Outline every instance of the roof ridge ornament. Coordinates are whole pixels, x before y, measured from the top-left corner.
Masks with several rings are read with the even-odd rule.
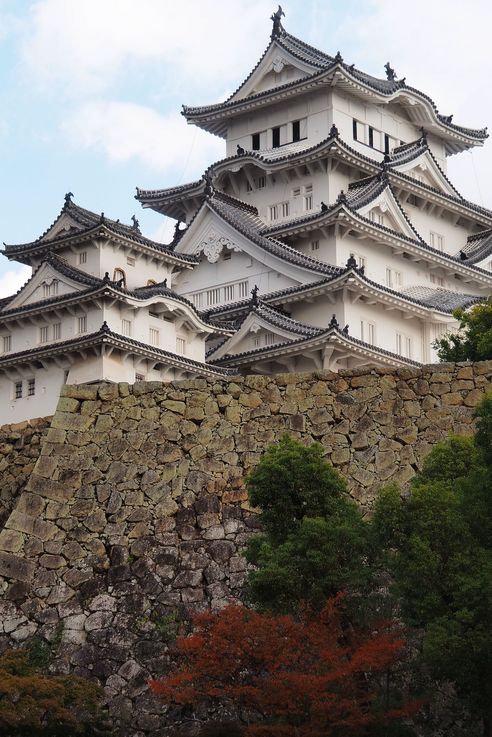
[[[72,204],[73,193],[69,191],[64,196],[64,209],[71,204]]]
[[[285,17],[285,14],[281,6],[282,5],[278,5],[278,10],[269,18],[272,20],[273,24],[271,35],[271,39],[272,41],[280,36],[285,32],[282,25],[281,20],[282,17]]]
[[[386,77],[388,81],[396,81],[396,74],[395,70],[391,67],[389,60],[385,65],[384,68],[386,72]]]
[[[104,321],[100,329],[100,332],[107,333],[111,332],[110,331],[110,329],[106,321]]]
[[[339,133],[339,131],[334,122],[331,127],[329,132],[329,136],[330,138],[334,138],[338,137]]]
[[[135,215],[136,214],[133,214],[131,219],[132,223],[132,229],[140,233],[140,227],[139,222]]]
[[[205,182],[205,186],[204,193],[206,198],[211,197],[214,193],[214,188],[212,182],[212,178],[211,173],[207,168],[207,170],[203,176],[203,178]]]
[[[347,201],[345,192],[342,190],[341,190],[337,198],[337,204],[346,204]]]
[[[341,51],[337,51],[336,56],[335,54],[334,61],[337,63],[343,63],[343,58],[340,52]]]
[[[357,268],[357,262],[353,254],[351,254],[348,259],[346,263],[346,268],[349,269],[353,269]]]
[[[258,293],[259,289],[256,283],[251,291],[252,298],[251,296],[251,298],[250,303],[253,307],[258,305]]]
[[[328,326],[329,329],[336,328],[334,329],[339,329],[339,327],[340,327],[335,313],[333,313],[330,322]]]

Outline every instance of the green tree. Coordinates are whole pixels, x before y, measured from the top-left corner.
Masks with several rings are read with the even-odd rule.
[[[360,590],[366,587],[371,575],[368,564],[369,528],[356,504],[349,497],[345,482],[337,472],[323,457],[323,448],[318,444],[306,446],[286,435],[275,445],[269,448],[247,480],[250,502],[260,508],[260,520],[264,533],[251,539],[246,554],[248,560],[256,566],[256,570],[249,574],[247,589],[250,600],[260,607],[278,613],[295,611],[300,601],[308,602],[316,608],[321,608],[327,598],[343,590]]]
[[[433,676],[454,683],[458,694],[464,699],[473,715],[482,718],[484,737],[492,737],[492,628],[490,624],[490,612],[492,608],[492,399],[487,398],[477,411],[477,431],[473,439],[454,437],[435,446],[425,461],[422,471],[415,479],[409,496],[403,499],[395,486],[383,491],[378,501],[373,524],[375,540],[385,552],[385,563],[394,580],[394,590],[400,600],[402,613],[408,624],[422,628],[423,634],[422,655]]]
[[[446,335],[434,342],[440,361],[478,361],[492,359],[492,297],[486,303],[478,304],[465,311],[461,308],[454,311],[453,315],[459,322],[459,329],[457,333]]]

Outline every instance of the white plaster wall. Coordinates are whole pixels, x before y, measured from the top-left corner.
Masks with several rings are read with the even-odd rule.
[[[39,368],[31,371],[26,367],[22,366],[19,372],[12,371],[7,377],[4,372],[0,372],[0,424],[13,423],[36,417],[42,417],[52,415],[55,411],[59,396],[60,389],[64,382],[65,371],[51,363],[48,369]],[[16,381],[23,381],[23,398],[15,399],[15,392],[14,385]],[[29,378],[35,378],[35,396],[27,396],[27,382]]]
[[[454,254],[466,244],[468,236],[475,232],[471,227],[466,227],[460,224],[455,226],[450,219],[451,215],[446,212],[440,217],[433,213],[431,214],[407,202],[405,205],[405,211],[416,230],[417,230],[426,243],[430,244],[430,231],[444,235],[444,251],[450,254]]]

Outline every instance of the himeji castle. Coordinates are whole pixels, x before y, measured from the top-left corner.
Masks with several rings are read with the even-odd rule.
[[[81,208],[68,193],[59,216],[43,235],[31,243],[4,246],[6,257],[32,266],[33,275],[17,294],[0,301],[0,424],[53,413],[62,384],[101,381],[173,380],[188,377],[354,368],[363,365],[400,366],[434,362],[433,340],[456,327],[452,310],[481,301],[492,293],[492,212],[465,199],[446,176],[447,157],[484,144],[487,129],[467,129],[439,112],[431,97],[405,83],[387,62],[383,79],[368,75],[345,61],[339,52],[331,56],[294,37],[283,28],[281,7],[272,16],[273,27],[267,48],[244,81],[225,102],[182,109],[187,122],[225,139],[225,158],[210,165],[200,179],[181,186],[157,190],[136,189],[139,203],[177,221],[172,242],[166,246],[142,236],[136,217],[129,226]]]

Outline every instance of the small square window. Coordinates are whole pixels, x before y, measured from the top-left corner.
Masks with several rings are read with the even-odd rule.
[[[136,373],[135,376],[135,381],[144,381],[144,375],[139,373]]]
[[[315,251],[319,250],[319,240],[313,240],[315,241],[311,241],[310,248],[311,246],[311,251]]]
[[[127,265],[131,266],[135,266],[135,258],[130,256],[128,256],[126,260],[127,261]]]

